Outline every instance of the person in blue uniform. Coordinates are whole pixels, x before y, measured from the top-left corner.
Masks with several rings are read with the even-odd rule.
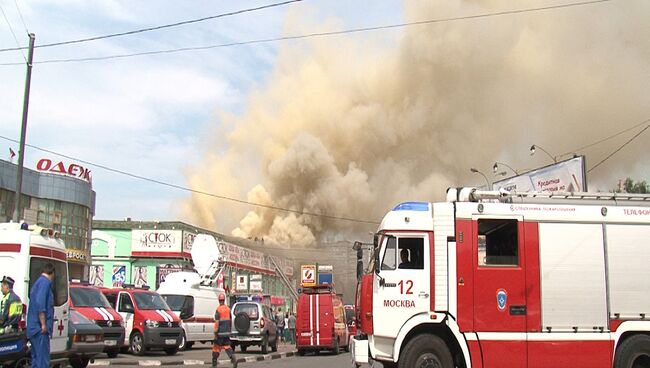
[[[53,328],[54,308],[53,291],[52,284],[55,277],[55,270],[53,264],[47,263],[43,268],[42,273],[32,287],[30,294],[27,317],[27,337],[31,343],[31,348],[32,368],[49,368],[50,358],[50,340],[52,336]]]

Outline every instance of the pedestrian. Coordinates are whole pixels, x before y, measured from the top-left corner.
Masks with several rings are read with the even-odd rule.
[[[30,295],[27,317],[27,337],[31,344],[31,356],[33,368],[48,368],[50,361],[50,341],[53,329],[54,309],[53,292],[52,284],[56,276],[54,267],[52,263],[46,263],[43,268],[40,276],[33,285],[31,290]]]
[[[290,339],[290,343],[295,344],[296,342],[296,338],[295,334],[296,328],[296,318],[294,314],[290,313],[287,324],[288,331],[289,331],[288,335]]]
[[[219,305],[215,312],[215,321],[214,330],[215,338],[213,342],[212,353],[212,367],[217,367],[219,355],[223,348],[231,361],[233,368],[237,368],[238,363],[231,346],[230,336],[231,332],[232,317],[230,308],[225,303],[225,293],[220,293],[218,297]]]
[[[288,327],[287,329],[288,323],[288,313],[285,313],[284,316],[284,336],[285,342],[289,340],[288,333]]]
[[[13,288],[15,282],[13,278],[4,275],[1,285],[2,299],[0,303],[0,334],[8,333],[12,331],[17,331],[18,329],[23,310],[21,299],[14,293]]]
[[[275,317],[275,320],[277,328],[277,338],[280,338],[280,342],[284,340],[283,334],[284,332],[284,316],[281,308],[277,308],[278,311]]]

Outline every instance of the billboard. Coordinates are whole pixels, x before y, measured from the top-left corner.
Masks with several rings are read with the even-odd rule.
[[[122,287],[124,284],[126,280],[126,266],[122,265],[115,265],[117,266],[113,266],[112,275],[112,287]]]
[[[494,182],[493,185],[493,190],[503,189],[508,191],[525,192],[587,192],[587,186],[584,156],[578,156],[573,158],[555,163],[551,165],[523,173],[517,176]]]
[[[132,230],[132,243],[131,248],[132,256],[180,257],[182,253],[183,235],[182,231],[176,230]]]

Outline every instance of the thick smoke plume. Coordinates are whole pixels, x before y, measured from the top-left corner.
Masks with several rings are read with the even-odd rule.
[[[559,156],[650,118],[650,21],[650,1],[630,0],[512,15],[450,22],[281,44],[273,74],[249,96],[245,112],[237,116],[221,114],[199,169],[193,167],[188,179],[193,188],[293,210],[378,221],[390,207],[403,200],[441,200],[448,186],[484,184],[483,178],[468,171],[473,166],[490,176],[492,163],[499,160],[521,170],[548,164],[551,158],[528,154],[528,147],[534,143]],[[187,202],[187,215],[200,225],[288,246],[312,246],[328,234],[366,233],[377,226],[244,206],[196,195]],[[404,14],[406,22],[548,5],[549,1],[441,1],[406,1]],[[648,155],[643,155],[647,134],[626,147],[618,155],[589,174],[590,189],[612,190],[620,177],[648,178]],[[633,132],[576,153],[586,154],[589,168],[631,136]],[[285,33],[296,34],[332,29],[331,22],[325,25],[303,24],[299,13],[289,15]]]

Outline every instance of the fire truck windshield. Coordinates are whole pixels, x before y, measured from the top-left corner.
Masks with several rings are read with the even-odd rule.
[[[70,289],[70,294],[72,302],[75,307],[98,307],[111,308],[111,307],[107,300],[100,291],[92,288],[87,288],[75,287]]]
[[[156,293],[146,292],[136,292],[132,294],[139,309],[144,310],[171,310],[167,304],[160,295]]]

